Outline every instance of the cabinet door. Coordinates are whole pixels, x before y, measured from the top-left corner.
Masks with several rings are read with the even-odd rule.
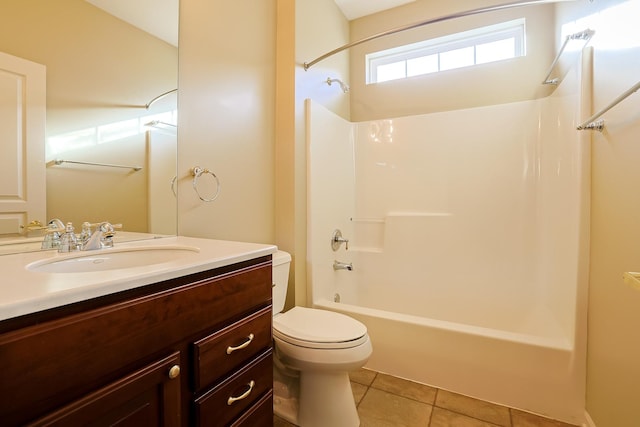
[[[78,426],[82,425],[101,426],[129,426],[133,427],[148,426],[161,426],[176,427],[180,426],[180,381],[179,377],[180,363],[179,353],[177,352],[170,356],[155,362],[125,377],[34,422],[30,426]]]

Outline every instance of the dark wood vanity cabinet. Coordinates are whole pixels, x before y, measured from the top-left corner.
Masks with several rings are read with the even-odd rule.
[[[155,426],[256,426],[271,425],[273,421],[271,307],[271,256],[253,260],[146,286],[125,292],[0,322],[0,362],[6,370],[0,381],[0,426],[45,425],[75,426],[84,425]]]

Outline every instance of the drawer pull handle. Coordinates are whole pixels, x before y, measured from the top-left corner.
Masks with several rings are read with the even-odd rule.
[[[227,347],[226,353],[229,355],[233,352],[237,350],[240,350],[245,348],[252,342],[254,338],[254,334],[249,334],[247,341],[246,341],[242,344],[238,346],[234,347],[231,346]]]
[[[169,369],[169,373],[168,375],[170,379],[174,379],[178,377],[180,373],[180,368],[178,365],[174,365]]]
[[[252,391],[255,384],[255,381],[251,380],[250,383],[246,384],[249,386],[248,390],[241,395],[237,397],[229,397],[227,403],[228,405],[232,405],[236,401],[244,399],[248,397]]]

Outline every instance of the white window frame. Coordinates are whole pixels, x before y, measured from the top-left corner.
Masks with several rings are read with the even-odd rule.
[[[525,18],[518,19],[455,34],[405,45],[368,54],[365,56],[366,66],[366,84],[373,84],[378,83],[377,70],[379,66],[401,62],[405,63],[405,79],[407,75],[407,61],[413,59],[437,54],[439,59],[439,54],[467,47],[474,47],[474,65],[477,65],[475,55],[475,46],[489,43],[514,38],[515,42],[514,54],[513,58],[525,56],[526,52],[525,33]],[[438,63],[438,72],[443,71]]]

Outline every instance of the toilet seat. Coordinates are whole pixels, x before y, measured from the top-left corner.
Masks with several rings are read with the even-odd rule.
[[[273,331],[274,337],[293,345],[310,348],[325,349],[339,349],[357,347],[368,341],[367,329],[365,325],[351,317],[330,311],[296,306],[290,310],[273,318]]]

